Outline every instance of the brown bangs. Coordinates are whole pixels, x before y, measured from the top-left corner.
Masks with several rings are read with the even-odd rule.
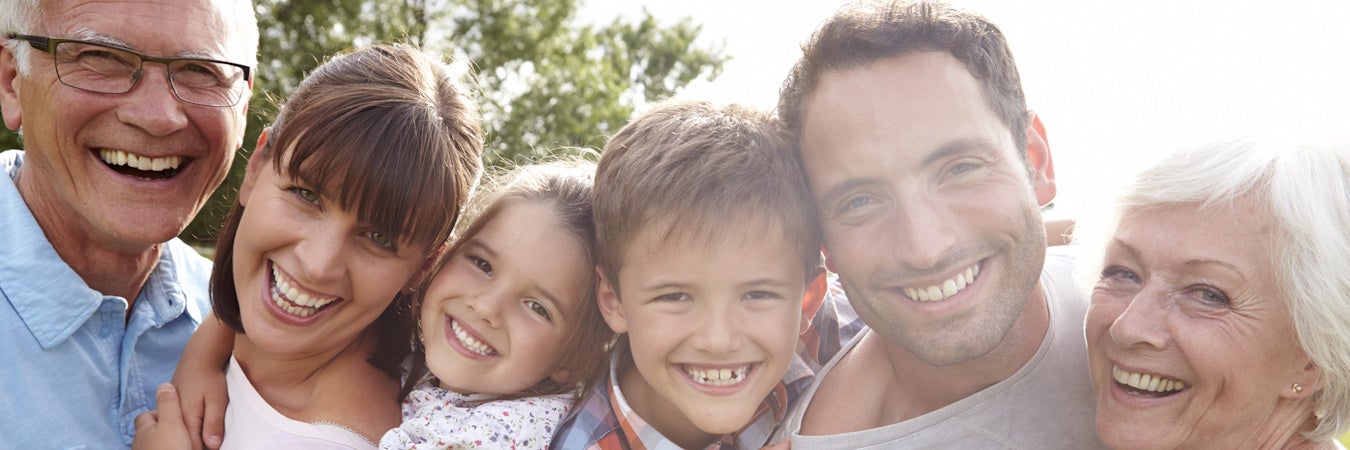
[[[370,100],[361,104],[346,103],[338,96],[314,99],[309,107],[331,113],[312,115],[289,123],[279,136],[273,162],[277,168],[286,160],[285,149],[290,149],[288,172],[337,202],[341,208],[354,212],[359,220],[396,238],[398,242],[410,242],[425,249],[445,239],[452,228],[458,213],[459,193],[468,191],[456,170],[458,164],[449,160],[454,151],[446,148],[451,142],[434,111],[427,107],[400,99],[379,100],[380,96],[372,94],[358,96]],[[304,119],[323,119],[303,124]]]

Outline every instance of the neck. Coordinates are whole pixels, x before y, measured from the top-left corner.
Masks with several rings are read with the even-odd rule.
[[[716,441],[720,437],[703,431],[685,416],[682,412],[665,401],[663,397],[652,388],[633,365],[630,357],[623,357],[617,370],[619,387],[628,405],[634,412],[662,435],[682,448],[704,448]]]
[[[30,181],[31,177],[23,177],[25,166],[21,166],[14,182],[44,234],[62,260],[91,288],[105,295],[120,296],[128,301],[128,318],[132,306],[160,256],[162,244],[139,245],[122,243],[110,236],[101,235],[78,213],[62,206],[64,202],[52,199],[48,189],[33,184],[39,181]]]
[[[889,410],[885,423],[896,423],[926,414],[961,400],[1010,377],[1027,364],[1039,350],[1049,329],[1049,317],[1048,306],[1039,282],[1023,309],[999,344],[983,355],[963,362],[940,366],[929,364],[904,348],[872,332],[858,345],[869,344],[872,348],[871,352],[883,354],[888,362],[890,373],[889,380],[885,381],[886,404],[900,406]]]
[[[339,372],[353,363],[366,364],[376,341],[368,330],[346,345],[316,353],[302,354],[281,354],[256,345],[243,333],[236,333],[233,355],[250,382],[262,397],[271,405],[284,414],[305,410],[316,387],[333,367]]]
[[[1280,398],[1270,417],[1251,429],[1252,434],[1238,443],[1260,443],[1256,448],[1310,449],[1330,449],[1335,447],[1331,441],[1317,442],[1308,440],[1303,434],[1316,428],[1318,422],[1313,413],[1312,397],[1294,399]]]

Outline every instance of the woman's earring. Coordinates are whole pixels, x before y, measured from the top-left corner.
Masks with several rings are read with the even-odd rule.
[[[1292,386],[1293,391],[1295,394],[1299,394],[1303,391],[1303,387],[1299,384],[1295,382]]]

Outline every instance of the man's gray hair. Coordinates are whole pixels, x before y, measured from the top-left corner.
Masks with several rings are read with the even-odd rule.
[[[0,16],[0,39],[4,40],[3,45],[12,49],[16,59],[18,69],[22,75],[29,71],[30,52],[31,48],[26,42],[16,39],[4,39],[10,33],[30,34],[42,16],[38,0],[0,0],[0,11],[7,12]]]
[[[4,46],[13,50],[21,74],[27,73],[31,59],[31,47],[22,40],[3,38],[10,33],[34,34],[36,28],[45,15],[45,8],[40,0],[0,0],[0,10],[6,13],[0,15],[0,40]],[[239,62],[256,69],[259,34],[255,11],[251,0],[222,0],[228,3],[226,13],[240,15],[236,18],[239,34],[238,39],[243,39],[247,44],[242,48],[244,55],[223,55],[227,59],[238,57],[245,58]]]

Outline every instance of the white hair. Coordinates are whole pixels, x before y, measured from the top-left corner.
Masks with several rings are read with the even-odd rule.
[[[13,51],[20,74],[27,73],[31,59],[31,46],[23,40],[3,38],[9,33],[32,34],[44,16],[46,9],[40,0],[0,0],[0,11],[6,12],[0,16],[0,43]],[[255,11],[251,0],[223,0],[226,4],[221,7],[228,14],[236,14],[234,18],[238,26],[239,38],[246,42],[241,49],[243,54],[229,57],[241,57],[245,59],[240,62],[256,70],[259,32]]]
[[[1123,189],[1112,217],[1103,223],[1089,224],[1080,281],[1089,287],[1099,276],[1105,244],[1122,219],[1142,211],[1181,207],[1203,209],[1230,204],[1241,197],[1254,199],[1276,225],[1269,250],[1277,291],[1287,302],[1297,338],[1314,365],[1321,369],[1322,390],[1315,399],[1313,410],[1322,417],[1316,428],[1305,434],[1314,441],[1329,441],[1350,428],[1350,275],[1350,204],[1350,146],[1298,145],[1243,139],[1177,153],[1135,176]]]
[[[10,32],[24,34],[31,33],[41,17],[41,10],[38,0],[0,0],[0,11],[6,11],[5,15],[0,15],[0,42],[12,51],[16,60],[18,69],[21,74],[26,74],[29,69],[31,48],[25,41],[5,38]]]

